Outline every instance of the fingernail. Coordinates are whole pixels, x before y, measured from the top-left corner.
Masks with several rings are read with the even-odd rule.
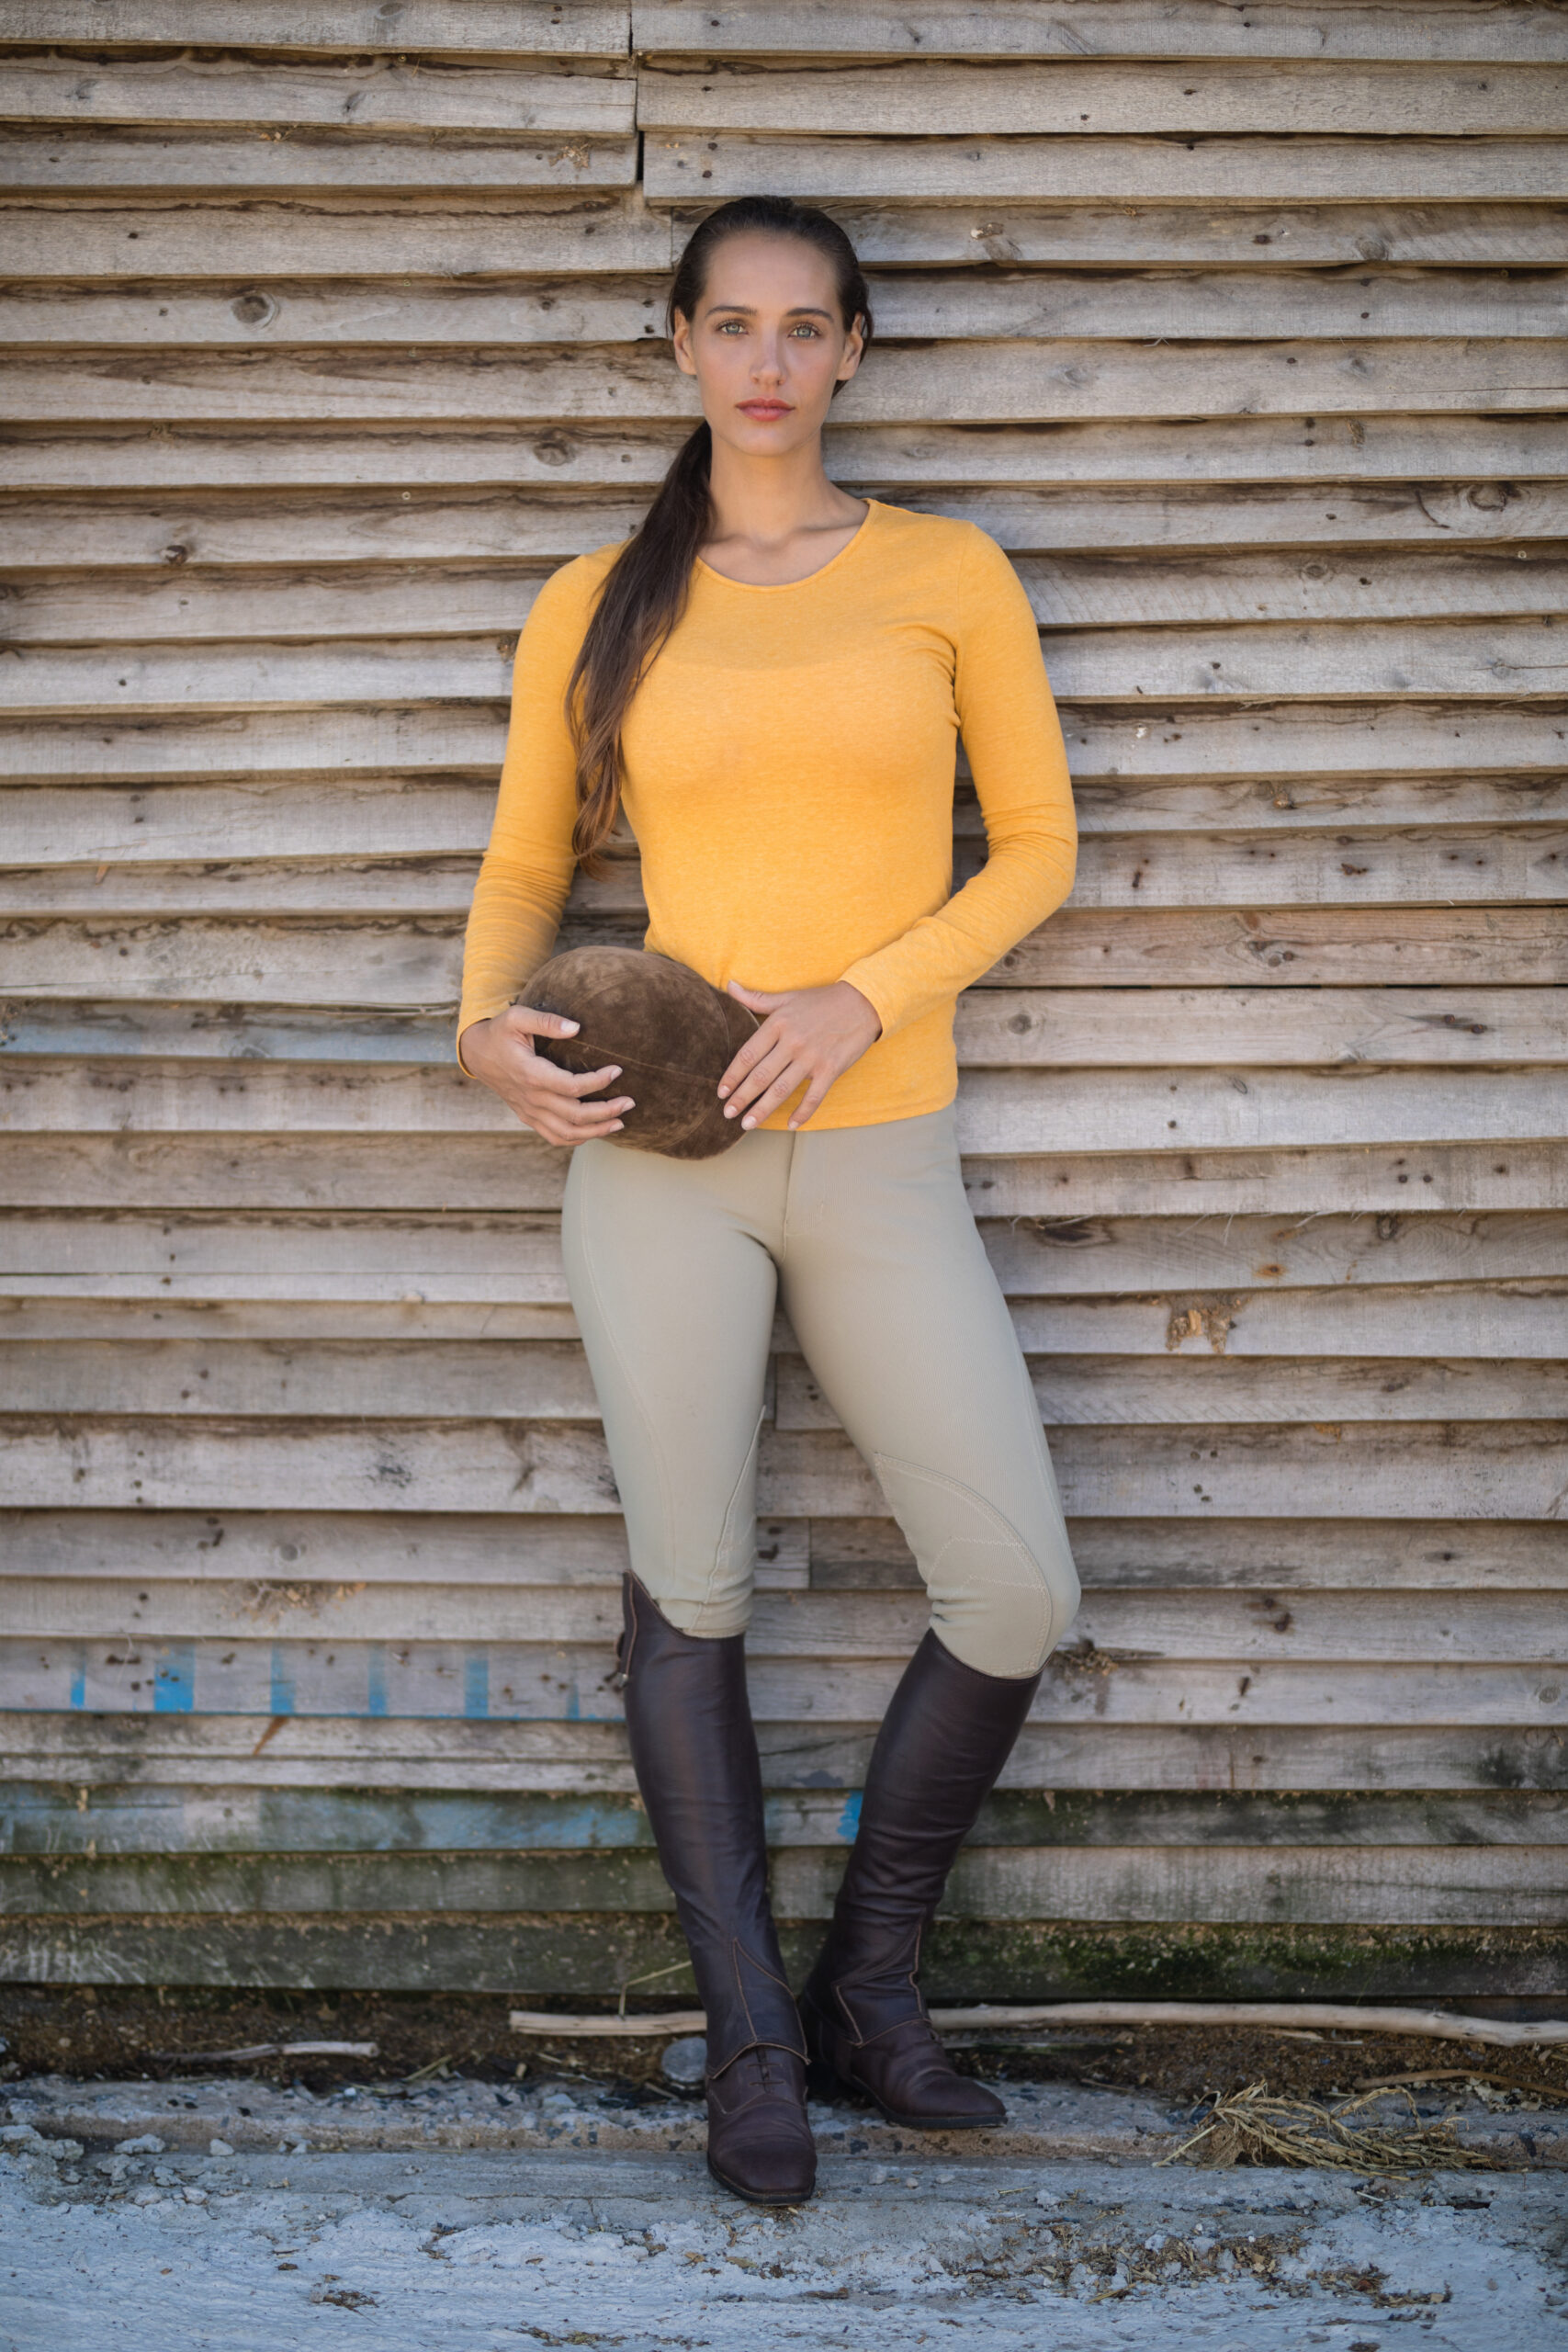
[[[728,1096],[729,1090],[727,1086],[720,1084],[717,1089],[718,1095],[722,1099]]]
[[[576,1034],[580,1026],[577,1022],[563,1017],[561,1023],[562,1034]]]
[[[614,1066],[609,1069],[608,1076],[612,1079],[622,1074],[622,1066]]]
[[[727,1119],[736,1116],[738,1107],[734,1104],[729,1104],[726,1107],[724,1114]]]
[[[754,1116],[748,1114],[742,1121],[743,1127],[750,1129],[755,1126],[756,1123]]]

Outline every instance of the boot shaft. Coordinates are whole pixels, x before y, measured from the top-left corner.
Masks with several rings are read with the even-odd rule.
[[[629,1571],[623,1583],[624,1628],[617,1650],[634,1768],[663,1870],[672,1892],[707,2019],[710,2075],[718,2073],[745,2050],[771,2046],[805,2055],[804,2033],[784,1974],[768,1896],[765,1825],[760,1764],[746,1682],[743,1635],[705,1639],[686,1634],[668,1620]]]

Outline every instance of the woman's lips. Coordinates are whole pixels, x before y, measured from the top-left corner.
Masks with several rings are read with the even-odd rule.
[[[761,400],[739,404],[741,413],[763,421],[778,418],[792,413],[790,404],[778,401]]]

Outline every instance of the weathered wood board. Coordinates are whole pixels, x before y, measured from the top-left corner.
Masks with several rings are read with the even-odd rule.
[[[871,267],[879,345],[833,415],[829,463],[848,487],[980,524],[1013,556],[1063,708],[1083,840],[1074,899],[958,1005],[964,1176],[1050,1430],[1086,1599],[932,1932],[932,1984],[973,1998],[1116,1988],[1561,1995],[1568,1739],[1568,429],[1564,429],[1568,34],[1550,6],[1109,0],[715,1],[405,0],[395,24],[366,0],[17,0],[0,32],[0,489],[7,660],[0,673],[0,1973],[35,1979],[483,1985],[569,2001],[681,1958],[607,1676],[626,1538],[558,1258],[562,1156],[521,1132],[450,1060],[463,922],[490,818],[516,630],[556,565],[630,531],[695,410],[661,340],[665,273],[707,206],[761,185],[833,206]],[[780,1314],[769,1360],[752,1679],[790,1964],[805,1964],[840,1863],[876,1718],[925,1620],[914,1561]],[[571,897],[564,939],[641,937],[641,877],[634,854]],[[980,811],[960,769],[954,878],[985,857]]]

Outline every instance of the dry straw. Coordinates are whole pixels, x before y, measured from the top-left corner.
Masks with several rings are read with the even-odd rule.
[[[1345,2120],[1390,2093],[1375,2089],[1329,2109],[1312,2102],[1272,2097],[1261,2080],[1233,2096],[1217,2100],[1204,2125],[1158,2163],[1163,2166],[1184,2157],[1205,2166],[1227,2167],[1241,2162],[1335,2169],[1371,2177],[1407,2178],[1418,2172],[1462,2169],[1498,2171],[1522,2169],[1494,2154],[1461,2143],[1450,2122],[1393,2127],[1352,2126]]]

